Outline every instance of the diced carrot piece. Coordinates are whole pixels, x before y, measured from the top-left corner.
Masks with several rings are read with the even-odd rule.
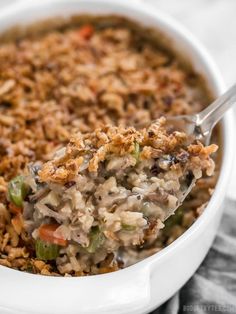
[[[10,202],[9,207],[10,211],[15,214],[19,214],[22,213],[22,208],[21,207],[17,207],[15,204],[11,203]]]
[[[78,33],[82,38],[87,40],[91,38],[94,32],[94,28],[90,25],[85,25],[83,26],[79,29]]]
[[[62,246],[67,246],[68,243],[69,242],[61,237],[59,237],[54,235],[55,230],[61,225],[57,224],[44,224],[39,227],[38,231],[40,239],[44,241]]]
[[[18,235],[21,233],[23,227],[23,223],[22,216],[21,214],[17,214],[16,216],[11,219],[11,222],[13,227]]]

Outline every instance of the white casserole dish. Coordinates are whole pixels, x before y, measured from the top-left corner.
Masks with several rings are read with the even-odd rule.
[[[160,252],[132,266],[118,272],[88,277],[71,278],[49,277],[25,273],[0,266],[0,310],[2,314],[8,313],[27,314],[41,313],[48,314],[66,314],[85,313],[113,314],[148,313],[171,297],[194,273],[207,253],[215,235],[222,213],[222,207],[233,158],[233,139],[232,134],[234,133],[233,118],[229,111],[223,119],[223,156],[221,172],[216,189],[206,209],[200,218],[176,241]],[[169,17],[140,1],[100,0],[36,0],[34,1],[19,1],[14,5],[0,11],[0,28],[1,32],[17,24],[26,24],[50,17],[61,16],[69,16],[73,14],[90,13],[95,15],[112,13],[130,18],[145,25],[158,29],[170,39],[174,47],[191,61],[196,71],[204,76],[213,94],[217,97],[225,88],[213,62],[204,49],[189,32]]]

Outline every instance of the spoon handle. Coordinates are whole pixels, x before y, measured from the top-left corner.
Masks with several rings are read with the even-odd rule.
[[[206,137],[210,135],[213,128],[216,124],[222,117],[227,110],[234,104],[236,103],[236,84],[235,84],[225,93],[216,100],[213,103],[198,114],[196,116],[196,126],[200,128],[203,136]]]

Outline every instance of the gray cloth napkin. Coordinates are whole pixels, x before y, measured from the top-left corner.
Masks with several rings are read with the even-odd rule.
[[[195,313],[200,314],[225,313],[236,314],[236,202],[228,199],[225,203],[225,210],[217,236],[207,256],[195,274],[180,291],[164,304],[151,314],[177,314]]]

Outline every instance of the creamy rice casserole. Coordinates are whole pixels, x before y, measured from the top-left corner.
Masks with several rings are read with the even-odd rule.
[[[219,162],[215,153],[217,146],[213,144],[207,147],[198,142],[188,143],[185,133],[165,130],[165,117],[199,112],[210,102],[211,98],[200,76],[194,72],[188,64],[163,45],[161,35],[150,32],[148,37],[144,28],[122,18],[113,16],[96,18],[80,16],[67,21],[59,20],[26,30],[16,30],[3,35],[0,42],[0,264],[20,270],[47,275],[79,276],[109,272],[125,267],[157,252],[180,236],[197,218],[203,211],[215,186]],[[198,179],[196,186],[175,214],[169,217],[169,211],[178,200],[181,184],[189,181],[194,177]],[[144,130],[136,130],[131,126],[150,122],[159,119]],[[214,142],[219,143],[215,133]]]

